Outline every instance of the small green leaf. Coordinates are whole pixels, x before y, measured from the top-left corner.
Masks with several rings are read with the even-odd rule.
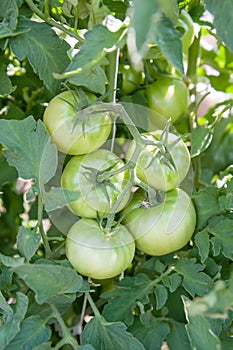
[[[206,225],[210,217],[220,214],[221,214],[222,211],[218,200],[219,192],[219,191],[216,187],[212,186],[209,186],[205,188],[198,191],[198,192],[194,193],[193,198],[194,202],[197,212],[197,229],[201,229]]]
[[[8,256],[6,256],[0,253],[0,260],[2,263],[4,265],[8,267],[15,267],[19,266],[23,264],[25,260],[26,259],[22,257],[18,258],[18,257],[16,258]]]
[[[166,288],[162,285],[161,284],[157,284],[154,289],[154,293],[156,297],[156,309],[158,310],[162,308],[166,302],[168,297],[168,293]]]
[[[164,277],[162,280],[165,287],[169,288],[169,291],[172,293],[179,287],[182,282],[182,277],[177,273],[173,273],[169,275]]]
[[[203,127],[202,127],[198,125],[192,132],[191,135],[191,157],[195,157],[198,156],[208,148],[213,138],[213,131],[214,130]]]
[[[137,302],[139,301],[144,304],[149,303],[148,294],[153,292],[153,286],[150,279],[144,274],[140,274],[132,278],[128,277],[125,278],[119,282],[114,290],[108,292],[103,294],[102,298],[110,299],[107,305],[105,305],[103,314],[106,319],[110,321],[122,321],[129,325],[133,323],[134,316],[133,315],[133,309],[137,306]]]
[[[189,308],[192,303],[188,298],[184,297],[183,298],[184,306],[186,311],[186,315],[188,322],[186,326],[187,333],[188,333],[192,349],[202,349],[221,350],[221,346],[219,338],[216,336],[211,328],[211,325],[207,318],[201,316],[195,315],[190,315],[189,312]]]
[[[73,58],[65,73],[63,74],[53,74],[58,79],[63,79],[72,77],[72,76],[83,72],[89,70],[94,66],[106,55],[109,50],[113,50],[114,47],[119,45],[120,43],[119,41],[123,31],[123,28],[116,32],[110,32],[105,26],[101,25],[96,25],[94,29],[87,32],[85,36],[86,42],[80,49],[80,50]]]
[[[77,274],[73,268],[66,267],[55,264],[45,264],[42,263],[38,264],[25,264],[17,267],[12,270],[27,284],[27,286],[35,292],[37,302],[40,304],[53,302],[53,297],[57,296],[57,295],[74,293],[78,291],[82,291],[83,284],[83,280],[81,276]]]
[[[49,135],[41,119],[36,122],[32,116],[19,121],[17,120],[10,120],[0,119],[0,143],[4,144],[7,148],[3,149],[3,154],[7,157],[8,163],[16,168],[19,176],[25,179],[36,179],[35,190],[40,191],[43,186],[52,178],[55,173],[57,165],[57,150],[55,145],[51,144]]]
[[[182,52],[182,43],[180,39],[180,34],[177,29],[174,28],[171,21],[167,17],[161,16],[153,19],[152,25],[153,31],[153,35],[155,42],[161,50],[171,64],[179,71],[181,75],[184,75],[183,59]]]
[[[41,238],[39,234],[38,234],[34,231],[28,228],[21,226],[17,235],[17,246],[20,253],[23,256],[28,260],[30,260],[35,253],[39,246],[40,240]]]
[[[183,286],[190,295],[193,296],[197,295],[201,296],[207,293],[213,286],[213,281],[208,275],[203,272],[201,272],[204,268],[204,266],[198,263],[196,263],[196,259],[194,258],[190,259],[186,258],[181,258],[176,266],[176,270],[179,274],[183,276]]]
[[[51,346],[51,342],[48,342],[41,344],[33,348],[33,350],[52,350],[53,348]],[[78,349],[81,350],[81,348]],[[92,350],[91,348],[90,350]]]
[[[45,325],[45,321],[43,320],[38,316],[31,316],[22,321],[19,333],[16,336],[11,342],[5,349],[6,350],[11,350],[20,349],[29,350],[34,349],[34,347],[50,339],[51,334],[51,330]]]
[[[102,94],[106,93],[105,92],[105,86],[107,82],[107,78],[104,69],[98,64],[96,64],[93,68],[72,76],[72,77],[68,78],[67,80],[71,83],[78,86],[82,86],[86,88],[91,91]]]
[[[211,219],[209,222],[208,230],[214,237],[214,241],[212,237],[211,241],[214,245],[215,247],[215,255],[218,255],[221,248],[221,250],[223,254],[226,258],[233,259],[233,220],[230,219],[223,216],[219,216]],[[219,249],[216,250],[217,245]]]
[[[27,310],[28,304],[28,300],[27,296],[19,292],[17,294],[16,292],[17,298],[15,306],[14,311],[10,317],[8,309],[5,321],[2,326],[1,324],[0,331],[0,350],[5,350],[8,344],[10,343],[20,330],[20,327],[21,323],[25,316]]]
[[[149,51],[149,44],[156,44],[172,65],[184,76],[184,71],[182,55],[182,45],[179,31],[173,26],[176,24],[178,17],[178,9],[177,2],[173,0],[166,1],[158,0],[151,1],[147,0],[142,3],[140,0],[134,1],[134,6],[132,10],[132,19],[131,23],[132,27],[129,28],[128,42],[130,43],[135,42],[135,45],[129,44],[128,47],[133,64],[138,68]]]
[[[58,93],[61,83],[54,79],[53,73],[60,73],[64,71],[70,62],[67,53],[70,47],[65,40],[61,40],[52,28],[44,22],[40,23],[39,22],[30,20],[24,17],[19,17],[19,25],[30,30],[29,31],[15,37],[10,38],[9,43],[11,49],[18,59],[22,60],[27,57],[33,69],[44,82],[47,88],[51,90],[54,94]]]
[[[1,84],[0,85],[0,96],[5,96],[11,94],[15,89],[15,87],[13,87],[10,79],[6,72],[5,68],[2,64],[0,67]]]
[[[152,316],[150,322],[150,323],[147,328],[145,325],[144,325],[137,319],[133,325],[129,327],[129,331],[144,345],[144,349],[147,350],[161,350],[161,349],[163,342],[166,338],[170,330],[168,324],[159,319],[156,318]]]
[[[187,332],[186,333],[185,325],[181,323],[172,321],[174,322],[171,323],[171,329],[169,334],[166,340],[167,344],[168,344],[169,350],[178,350],[176,349],[183,350],[192,350],[190,344],[190,343]]]
[[[1,186],[5,184],[13,181],[17,179],[18,175],[17,176],[17,172],[15,168],[10,166],[9,165],[6,159],[3,155],[0,155],[0,170],[1,168],[0,177],[0,186]]]
[[[198,248],[200,257],[201,257],[201,263],[204,263],[207,258],[208,258],[210,246],[209,239],[209,235],[207,230],[202,230],[195,235],[194,240]]]
[[[108,350],[123,350],[127,349],[132,350],[145,350],[142,344],[135,338],[134,338],[132,334],[126,331],[127,328],[124,323],[119,322],[113,323],[108,323],[104,320],[101,321],[100,319],[96,317],[90,321],[85,327],[81,337],[81,341],[82,345],[88,344],[92,344],[95,349]]]
[[[1,22],[0,31],[0,38],[4,38],[11,35],[13,33],[17,26],[18,20],[17,22],[18,12],[18,7],[15,0],[10,1],[6,0],[1,0],[0,5]]]
[[[47,192],[43,192],[43,201],[45,205],[45,210],[48,212],[61,208],[62,208],[72,202],[79,198],[80,194],[79,192],[74,192],[67,189],[58,187],[59,188],[52,188]]]

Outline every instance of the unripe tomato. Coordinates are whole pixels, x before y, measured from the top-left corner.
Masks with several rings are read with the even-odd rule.
[[[165,255],[180,249],[186,245],[192,237],[196,223],[196,214],[194,206],[190,197],[181,189],[175,189],[166,193],[164,201],[158,205],[153,207],[143,207],[132,210],[122,221],[135,239],[136,247],[146,254],[157,256]]]
[[[171,118],[172,123],[173,123],[186,112],[189,104],[189,92],[187,87],[185,83],[180,79],[176,77],[170,76],[161,76],[155,81],[149,85],[146,91],[148,100],[148,107],[157,112],[167,119]]]
[[[183,47],[183,51],[186,55],[187,53],[189,48],[193,42],[194,38],[194,26],[192,18],[189,14],[189,13],[184,10],[182,10],[179,17],[178,22],[176,26],[179,30],[180,27],[183,33],[181,39]]]
[[[80,192],[79,198],[73,202],[69,204],[69,209],[79,216],[89,218],[96,218],[97,212],[102,216],[108,216],[112,209],[116,201],[129,180],[129,172],[122,172],[110,177],[109,180],[98,182],[97,176],[98,172],[106,170],[113,165],[112,171],[118,169],[124,165],[124,163],[116,154],[104,149],[100,149],[96,151],[82,156],[74,156],[67,164],[63,172],[61,181],[62,187],[72,191]],[[124,197],[117,210],[118,211],[122,210],[126,205],[130,197],[130,189]]]
[[[143,138],[148,141],[152,141],[154,144],[146,146],[141,152],[136,164],[136,174],[139,180],[140,180],[157,190],[164,191],[168,191],[180,185],[180,184],[184,179],[188,172],[191,163],[189,151],[183,140],[178,138],[175,134],[168,132],[166,143],[168,144],[160,145],[164,142],[161,140],[162,130],[157,130],[157,131],[145,134],[142,134]],[[136,146],[135,141],[132,141],[127,151],[126,155],[127,159],[130,159]]]
[[[124,225],[118,225],[107,232],[105,229],[101,228],[96,220],[90,219],[81,219],[72,226],[68,234],[66,241],[66,255],[71,264],[80,274],[91,277],[95,279],[106,279],[116,276],[125,270],[129,266],[133,259],[135,251],[135,245],[133,237]]]
[[[122,92],[125,94],[130,94],[136,90],[139,85],[143,83],[144,80],[143,73],[141,72],[134,71],[132,67],[128,65],[123,65],[125,66],[120,66],[119,72],[122,73]]]
[[[75,109],[78,107],[76,102],[70,91],[65,91],[54,97],[49,103],[45,110],[43,118],[47,129],[51,136],[52,141],[57,145],[57,147],[61,152],[73,155],[80,155],[95,151],[102,146],[102,145],[107,139],[111,131],[111,124],[112,122],[110,113],[106,112],[93,114],[91,115],[85,116],[85,110],[82,114]],[[95,95],[90,93],[86,93],[86,96],[89,103],[93,103],[96,99]],[[77,101],[81,101],[76,91],[72,92],[76,97]],[[79,117],[85,117],[85,122],[80,119],[76,119]]]

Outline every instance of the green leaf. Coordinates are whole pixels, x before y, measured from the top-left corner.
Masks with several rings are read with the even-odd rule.
[[[17,267],[12,270],[27,284],[26,285],[34,291],[36,295],[36,299],[39,304],[43,304],[45,302],[52,302],[53,297],[66,293],[75,293],[78,291],[82,291],[83,284],[83,280],[81,276],[72,268],[62,266],[54,264],[45,264],[42,263],[38,264],[25,264]]]
[[[233,276],[232,274],[228,283],[221,280],[217,281],[211,291],[203,296],[195,299],[191,302],[186,300],[186,303],[190,317],[198,316],[202,316],[207,318],[210,320],[227,319],[229,310],[231,310],[233,305]]]
[[[74,192],[67,189],[58,187],[59,188],[52,188],[47,192],[43,192],[43,201],[45,205],[45,210],[48,212],[61,208],[62,208],[71,202],[76,200],[80,196],[80,192]]]
[[[220,217],[215,217],[210,220],[209,222],[208,231],[214,236],[214,240],[212,237],[211,241],[214,246],[214,248],[218,246],[220,247],[223,254],[226,258],[233,259],[233,220],[230,219],[223,216],[218,216]],[[215,248],[215,255],[219,255]]]
[[[30,260],[37,250],[39,246],[40,240],[41,238],[39,234],[32,230],[28,228],[21,226],[17,235],[17,247],[21,255],[25,257],[28,260]]]
[[[3,312],[4,320],[6,322],[11,319],[13,315],[13,311],[12,309],[7,302],[3,296],[1,290],[0,292],[0,308]]]
[[[211,325],[207,318],[201,317],[203,316],[194,315],[190,315],[189,312],[189,308],[191,304],[191,302],[188,298],[184,297],[183,298],[184,306],[186,311],[186,315],[188,322],[186,326],[187,333],[188,333],[192,349],[202,349],[221,350],[222,348],[220,342],[220,341],[211,328]]]
[[[209,11],[214,15],[214,26],[215,24],[217,34],[222,41],[233,51],[233,47],[232,30],[231,22],[232,20],[231,11],[233,7],[233,0],[226,0],[219,2],[221,1],[215,0],[205,0],[205,3],[208,10]]]
[[[105,86],[107,82],[107,78],[104,69],[98,64],[96,64],[93,68],[84,71],[79,74],[74,75],[66,80],[73,84],[78,86],[82,86],[93,92],[103,94],[105,93]]]
[[[161,284],[157,284],[154,289],[154,293],[156,297],[156,309],[158,310],[162,308],[166,302],[168,297],[168,293],[166,288],[162,285]]]
[[[194,202],[197,212],[197,229],[201,229],[206,225],[208,221],[211,217],[216,215],[221,214],[222,211],[218,200],[219,192],[219,191],[216,187],[212,186],[209,186],[205,188],[198,191],[198,192],[194,193],[193,198]]]
[[[22,265],[24,263],[25,259],[22,257],[18,258],[18,257],[13,258],[15,257],[6,256],[0,253],[0,260],[2,263],[4,265],[8,267],[16,267]]]
[[[227,118],[222,118],[219,123],[215,126],[214,131],[213,139],[208,149],[202,154],[201,161],[202,168],[205,168],[212,171],[213,173],[217,173],[233,163],[233,154],[232,150],[233,140],[233,116],[231,115]],[[231,104],[233,102],[229,101]],[[214,112],[212,110],[212,115]]]
[[[5,349],[6,350],[11,350],[20,349],[29,350],[34,349],[34,347],[50,339],[51,334],[51,330],[45,325],[45,321],[43,320],[38,316],[31,316],[22,321],[19,333],[16,336],[11,342]]]
[[[180,33],[173,27],[172,23],[168,18],[164,17],[154,17],[152,24],[153,31],[153,35],[155,42],[161,50],[164,55],[168,60],[178,71],[182,75],[184,75],[183,59],[182,52],[182,43],[180,39]]]
[[[122,28],[117,32],[111,32],[105,27],[101,25],[96,25],[94,29],[87,32],[85,36],[86,42],[80,49],[80,50],[73,58],[65,73],[61,75],[57,74],[53,75],[58,79],[62,79],[72,77],[72,76],[91,69],[94,66],[107,54],[107,52],[112,50],[119,45],[119,40],[122,34],[123,30]]]
[[[129,327],[129,331],[143,344],[145,349],[148,350],[160,350],[164,341],[169,333],[170,330],[168,324],[163,321],[152,316],[149,324],[147,327],[144,325],[137,319],[133,325]]]
[[[1,0],[0,5],[1,22],[0,29],[0,38],[4,38],[12,34],[16,28],[18,23],[17,19],[18,15],[18,8],[15,0],[10,1],[8,0]]]
[[[90,321],[85,327],[83,332],[81,336],[81,344],[83,345],[88,344],[92,344],[96,350],[123,350],[127,349],[132,350],[145,350],[142,344],[135,338],[130,333],[126,332],[126,328],[125,324],[120,322],[114,323],[108,323],[104,320],[100,320],[100,319],[96,317]]]
[[[17,334],[20,330],[20,326],[22,321],[23,320],[27,310],[28,304],[28,297],[23,294],[19,292],[17,294],[16,292],[17,298],[15,306],[14,311],[11,316],[10,318],[9,316],[9,312],[7,309],[7,315],[4,323],[1,325],[0,330],[0,350],[5,350],[7,345],[8,345]]]
[[[11,49],[18,59],[22,60],[27,57],[34,71],[39,75],[40,79],[44,81],[45,86],[55,94],[60,90],[60,82],[54,79],[53,73],[60,73],[64,71],[70,62],[67,53],[70,47],[67,42],[59,38],[51,27],[45,23],[41,23],[24,18],[19,18],[19,25],[29,29],[29,31],[15,37],[9,39],[9,44]]]
[[[207,230],[202,230],[195,235],[194,240],[198,248],[200,257],[201,257],[201,263],[204,263],[207,258],[208,258],[210,246],[209,241],[209,235]]]
[[[1,168],[0,177],[0,186],[1,186],[5,184],[13,181],[17,179],[17,176],[18,178],[17,172],[15,168],[8,165],[6,158],[2,155],[0,155],[0,170]]]
[[[52,350],[53,348],[51,346],[51,342],[48,342],[41,344],[33,348],[33,350]],[[78,349],[81,350],[81,348]],[[90,350],[92,350],[91,348]]]
[[[137,306],[137,302],[148,303],[148,294],[153,292],[153,285],[148,277],[144,274],[141,274],[131,278],[127,277],[121,280],[117,285],[115,289],[106,293],[101,296],[104,298],[110,298],[109,302],[105,305],[104,309],[103,314],[106,319],[110,321],[122,321],[129,325],[133,323],[134,316],[133,315],[133,309]]]
[[[213,136],[213,130],[207,129],[209,128],[202,127],[198,125],[192,132],[191,135],[191,157],[195,157],[199,155],[206,150],[209,146],[212,140]]]
[[[183,350],[192,350],[190,344],[190,343],[185,327],[185,325],[181,323],[172,321],[174,322],[171,323],[171,329],[169,334],[166,340],[167,344],[168,344],[169,350],[178,350],[176,349]]]
[[[183,276],[183,286],[188,293],[192,296],[198,295],[201,296],[207,293],[213,286],[213,281],[208,275],[203,272],[201,272],[204,268],[205,266],[198,263],[196,263],[196,259],[194,258],[190,259],[186,258],[181,258],[176,266],[176,270],[179,274]]]
[[[82,346],[79,346],[78,350],[96,350],[93,346],[89,344],[86,344]],[[39,348],[38,350],[40,350]]]
[[[11,94],[15,89],[15,87],[13,87],[10,79],[6,72],[5,68],[2,64],[0,67],[1,84],[0,85],[0,96],[5,96]]]
[[[162,280],[165,287],[169,288],[169,291],[172,293],[179,287],[182,282],[182,278],[178,273],[174,273],[167,276],[165,276]]]
[[[2,150],[5,156],[6,156],[9,164],[16,167],[19,176],[25,179],[36,179],[35,190],[40,191],[47,182],[52,178],[55,173],[57,165],[57,151],[56,146],[50,143],[50,137],[41,119],[36,122],[32,116],[20,121],[16,120],[10,120],[0,119],[0,143],[4,144],[7,148]]]
[[[176,24],[178,17],[178,9],[177,2],[173,0],[166,1],[158,0],[153,1],[147,0],[142,3],[140,0],[135,0],[132,12],[132,28],[129,28],[128,43],[128,47],[133,63],[137,68],[145,57],[146,57],[149,50],[149,44],[156,43],[169,62],[184,76],[184,71],[182,55],[182,45],[179,31],[173,26]]]

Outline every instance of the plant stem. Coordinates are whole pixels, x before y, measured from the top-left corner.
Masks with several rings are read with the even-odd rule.
[[[49,0],[45,0],[44,7],[44,13],[45,17],[49,19],[50,18],[49,5]]]
[[[61,24],[57,22],[53,19],[51,17],[47,17],[47,13],[46,15],[38,9],[36,5],[33,2],[33,0],[25,0],[25,1],[29,7],[35,14],[46,22],[50,25],[57,28],[68,35],[72,37],[73,37],[79,41],[79,43],[85,43],[85,41],[78,33],[71,30]]]
[[[134,173],[132,169],[130,172],[130,176],[129,180],[121,193],[114,204],[114,205],[110,214],[107,220],[107,222],[105,228],[106,230],[110,230],[112,226],[114,220],[115,214],[118,208],[125,196],[131,189],[133,187],[134,181]]]
[[[78,350],[77,349],[79,345],[76,339],[72,336],[63,319],[60,314],[55,305],[50,305],[51,308],[53,312],[53,315],[57,320],[61,328],[63,336],[63,339],[58,343],[54,349],[57,350],[62,346],[66,344],[67,344],[71,345],[74,350]]]
[[[92,298],[89,292],[87,292],[86,295],[87,295],[87,299],[94,313],[95,317],[100,318],[98,319],[102,318],[102,317]]]
[[[38,197],[38,220],[37,227],[38,227],[41,234],[45,249],[45,254],[46,256],[50,256],[52,252],[49,245],[48,239],[44,231],[42,219],[43,219],[43,205],[41,197],[41,195],[39,192]]]

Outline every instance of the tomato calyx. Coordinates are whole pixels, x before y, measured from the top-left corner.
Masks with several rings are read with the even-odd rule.
[[[95,188],[96,189],[100,189],[103,193],[108,201],[110,201],[110,198],[107,189],[107,187],[113,188],[111,189],[116,190],[116,186],[108,179],[102,179],[100,176],[106,172],[112,170],[119,162],[120,161],[116,161],[116,162],[105,169],[103,170],[99,170],[93,167],[89,167],[82,164],[81,167],[87,170],[84,173],[83,171],[83,176],[90,182],[92,183]]]

